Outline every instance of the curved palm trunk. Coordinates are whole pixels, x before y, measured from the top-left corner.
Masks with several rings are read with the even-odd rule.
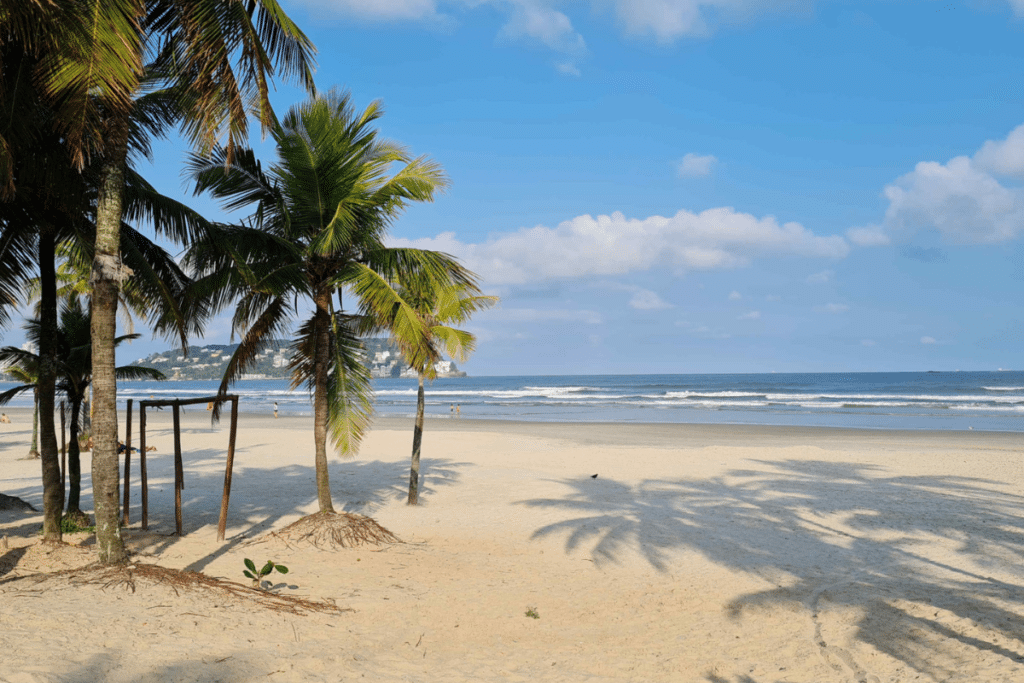
[[[408,502],[409,505],[418,505],[421,446],[424,423],[425,403],[424,390],[424,375],[419,373],[419,378],[417,400],[417,412],[414,431]]]
[[[44,515],[43,528],[43,540],[59,542],[62,538],[61,522],[64,500],[64,490],[61,480],[58,449],[54,423],[56,366],[57,312],[55,261],[55,232],[52,227],[44,226],[40,229],[38,244],[41,294],[40,299],[40,316],[41,328],[37,387],[38,397],[40,456],[42,472]]]
[[[116,385],[114,344],[119,286],[119,250],[127,143],[127,118],[122,116],[113,122],[110,154],[103,166],[97,206],[96,245],[92,273],[93,287],[91,325],[92,349],[93,425],[92,477],[98,560],[101,564],[120,564],[127,561],[119,520],[119,459],[117,451]]]
[[[316,341],[314,363],[314,418],[315,464],[318,500],[320,512],[334,512],[331,495],[327,459],[327,435],[328,413],[327,381],[330,356],[330,291],[321,291],[315,298],[316,310],[314,315],[315,337]]]
[[[79,435],[79,424],[81,405],[80,399],[71,399],[70,442],[68,446],[67,475],[69,485],[67,507],[67,515],[83,516],[80,507],[81,477],[81,469]]]

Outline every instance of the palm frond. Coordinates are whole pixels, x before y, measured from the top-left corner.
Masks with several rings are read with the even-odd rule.
[[[154,368],[131,365],[119,367],[115,369],[115,375],[118,380],[134,381],[147,380],[167,380],[166,375]]]

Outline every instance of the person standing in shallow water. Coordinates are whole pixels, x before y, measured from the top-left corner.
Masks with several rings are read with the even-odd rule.
[[[274,417],[277,418],[278,418],[278,404],[276,401],[274,404]]]
[[[455,408],[454,404],[451,404],[450,409],[451,416],[454,417],[455,412]]]

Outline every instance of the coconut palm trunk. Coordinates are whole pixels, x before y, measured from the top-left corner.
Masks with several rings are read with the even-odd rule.
[[[330,488],[327,455],[327,436],[329,415],[328,396],[328,373],[330,357],[330,290],[321,290],[315,298],[316,310],[314,316],[315,340],[314,415],[315,467],[319,508],[320,512],[334,512]]]
[[[418,373],[417,411],[414,430],[408,501],[408,505],[418,505],[419,482],[421,447],[424,425],[425,402],[424,387],[424,373]]]
[[[67,512],[68,516],[83,517],[80,507],[81,481],[81,468],[79,434],[79,424],[81,408],[80,400],[71,399],[70,442],[68,446],[67,477],[69,484],[67,506]]]
[[[33,436],[29,455],[33,458],[39,457],[38,443],[39,413],[39,395],[38,388],[33,391],[33,404],[34,408],[33,421]]]
[[[96,241],[92,275],[93,285],[91,328],[92,348],[93,426],[92,477],[98,560],[101,564],[120,564],[127,561],[119,520],[119,457],[117,451],[116,379],[115,374],[115,343],[119,280],[122,276],[119,265],[120,239],[127,146],[127,116],[121,116],[115,121],[110,153],[103,167],[97,204]]]
[[[54,420],[55,401],[57,321],[55,259],[55,228],[45,225],[40,228],[38,240],[38,255],[41,291],[40,306],[40,317],[42,333],[39,340],[39,369],[37,388],[38,393],[40,458],[42,471],[44,513],[43,527],[43,540],[58,542],[62,539],[61,522],[64,500],[64,491],[61,479],[57,441]]]

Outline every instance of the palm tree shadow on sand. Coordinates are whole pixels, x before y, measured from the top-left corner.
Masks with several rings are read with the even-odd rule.
[[[866,644],[935,680],[954,679],[966,661],[984,670],[987,661],[1003,670],[1024,661],[1024,518],[1024,497],[1003,491],[998,482],[979,478],[936,476],[885,477],[883,469],[852,463],[790,460],[781,462],[753,461],[755,467],[704,480],[645,480],[634,486],[608,479],[564,480],[570,492],[564,497],[521,501],[522,505],[566,511],[574,516],[536,529],[533,538],[565,535],[565,552],[589,549],[595,564],[620,561],[627,553],[640,553],[657,571],[670,572],[675,552],[695,552],[720,565],[772,581],[778,588],[742,595],[726,606],[733,618],[742,619],[746,609],[801,604],[812,621],[816,642],[827,663],[859,680],[871,680],[864,668],[840,644],[844,638]],[[835,623],[837,612],[856,613],[847,629]]]
[[[246,471],[245,458],[248,447],[237,450],[228,515],[229,532],[224,543],[217,543],[211,553],[189,564],[187,569],[200,572],[213,561],[238,546],[278,526],[286,518],[304,515],[317,499],[314,465],[289,465],[268,470],[256,469]],[[331,487],[345,511],[370,516],[383,505],[393,501],[404,501],[409,467],[407,463],[357,459],[331,463]],[[187,452],[184,457],[184,486],[182,501],[183,530],[186,535],[203,527],[216,527],[219,519],[224,472],[225,454],[216,448]],[[164,453],[148,457],[149,491],[149,532],[133,528],[126,532],[132,553],[144,555],[160,555],[181,540],[174,532],[173,456]],[[426,474],[422,495],[427,499],[440,488],[455,485],[460,480],[460,471],[466,464],[439,458],[430,458],[423,461]],[[134,466],[131,518],[135,524],[140,520],[138,469],[137,462]],[[268,485],[267,475],[273,476],[273,483]]]

